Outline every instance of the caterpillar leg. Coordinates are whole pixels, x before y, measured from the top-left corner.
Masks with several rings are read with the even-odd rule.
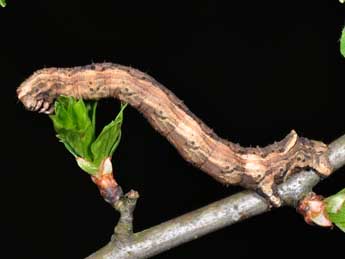
[[[268,175],[263,178],[263,179],[259,184],[257,188],[259,193],[263,195],[265,198],[269,200],[270,204],[274,206],[275,207],[279,207],[282,205],[282,201],[281,199],[276,192],[276,185],[274,179],[274,175]]]

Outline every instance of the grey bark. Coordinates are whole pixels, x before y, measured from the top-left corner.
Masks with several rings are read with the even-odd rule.
[[[147,258],[156,255],[179,245],[197,238],[209,233],[251,217],[261,214],[270,210],[269,203],[255,192],[247,190],[208,205],[204,207],[145,230],[131,235],[130,238],[123,241],[113,238],[107,245],[88,257],[89,259],[112,258],[122,259],[133,258]],[[313,170],[303,170],[292,177],[278,187],[279,196],[284,200],[284,205],[296,206],[299,200],[312,191],[312,189],[321,179]],[[329,145],[329,158],[334,170],[338,169],[345,165],[345,134]]]

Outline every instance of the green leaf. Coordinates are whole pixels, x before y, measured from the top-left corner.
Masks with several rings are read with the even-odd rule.
[[[121,135],[121,127],[123,119],[123,111],[127,104],[121,104],[121,108],[116,118],[112,122],[105,126],[97,138],[95,138],[96,118],[96,114],[97,102],[85,102],[81,99],[77,100],[72,97],[60,96],[55,103],[55,114],[50,116],[52,120],[57,136],[67,149],[71,153],[75,156],[77,162],[80,168],[86,172],[93,175],[100,172],[100,165],[103,160],[112,156],[120,141]]]
[[[93,157],[93,162],[98,166],[101,162],[101,161],[108,157],[112,156],[120,141],[121,137],[121,127],[123,120],[123,111],[128,104],[121,104],[121,109],[117,116],[112,122],[105,126],[97,138],[91,145],[91,150]]]
[[[92,104],[87,106],[89,110],[89,114],[91,111],[91,118],[92,126],[95,131],[96,127],[96,116],[97,102],[92,102],[94,103],[90,103]]]
[[[95,124],[94,119],[95,117],[96,103],[87,103],[86,105],[82,99],[76,101],[73,97],[60,96],[55,103],[55,115],[50,116],[53,122],[54,128],[57,133],[57,136],[69,151],[75,156],[84,158],[92,162],[92,155],[90,151],[90,146],[95,137]],[[90,111],[91,113],[91,119],[90,119]]]
[[[340,40],[340,50],[341,54],[345,57],[345,28],[342,30],[342,34]]]
[[[0,0],[0,5],[1,7],[5,7],[6,5],[6,0]]]
[[[76,160],[79,167],[84,171],[92,175],[94,175],[98,172],[99,168],[99,166],[95,165],[95,164],[80,157],[77,157]]]
[[[326,205],[326,209],[328,213],[330,220],[338,227],[344,232],[345,232],[345,189],[342,190],[336,194],[329,197],[325,199]]]

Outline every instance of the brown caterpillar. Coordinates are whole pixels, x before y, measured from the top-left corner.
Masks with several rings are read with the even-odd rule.
[[[312,168],[323,176],[327,176],[333,171],[327,156],[328,147],[321,142],[299,137],[294,130],[279,142],[262,148],[245,148],[220,138],[188,109],[175,95],[148,75],[136,69],[109,63],[101,63],[82,67],[66,68],[51,68],[39,70],[22,83],[17,90],[18,97],[27,109],[46,113],[52,113],[54,100],[60,95],[72,96],[85,99],[97,99],[112,97],[128,103],[142,113],[154,128],[174,145],[183,158],[222,183],[228,185],[240,185],[246,188],[258,190],[267,197],[274,206],[280,206],[282,202],[275,192],[275,185],[284,181],[299,168]]]

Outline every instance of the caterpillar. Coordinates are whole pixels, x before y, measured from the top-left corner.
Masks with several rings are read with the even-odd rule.
[[[109,97],[118,99],[129,104],[143,114],[153,128],[163,136],[174,146],[184,159],[212,177],[219,182],[228,185],[239,185],[259,192],[275,207],[281,206],[282,202],[275,187],[299,169],[306,168],[311,168],[315,170],[322,176],[327,176],[333,171],[327,155],[328,149],[327,145],[321,142],[301,137],[293,130],[282,140],[265,147],[244,147],[221,138],[188,109],[186,105],[170,91],[148,75],[136,69],[112,63],[100,63],[85,66],[69,68],[46,68],[37,71],[22,83],[17,90],[18,98],[28,110],[49,114],[54,112],[54,101],[59,95],[63,95],[92,100],[96,100]]]

